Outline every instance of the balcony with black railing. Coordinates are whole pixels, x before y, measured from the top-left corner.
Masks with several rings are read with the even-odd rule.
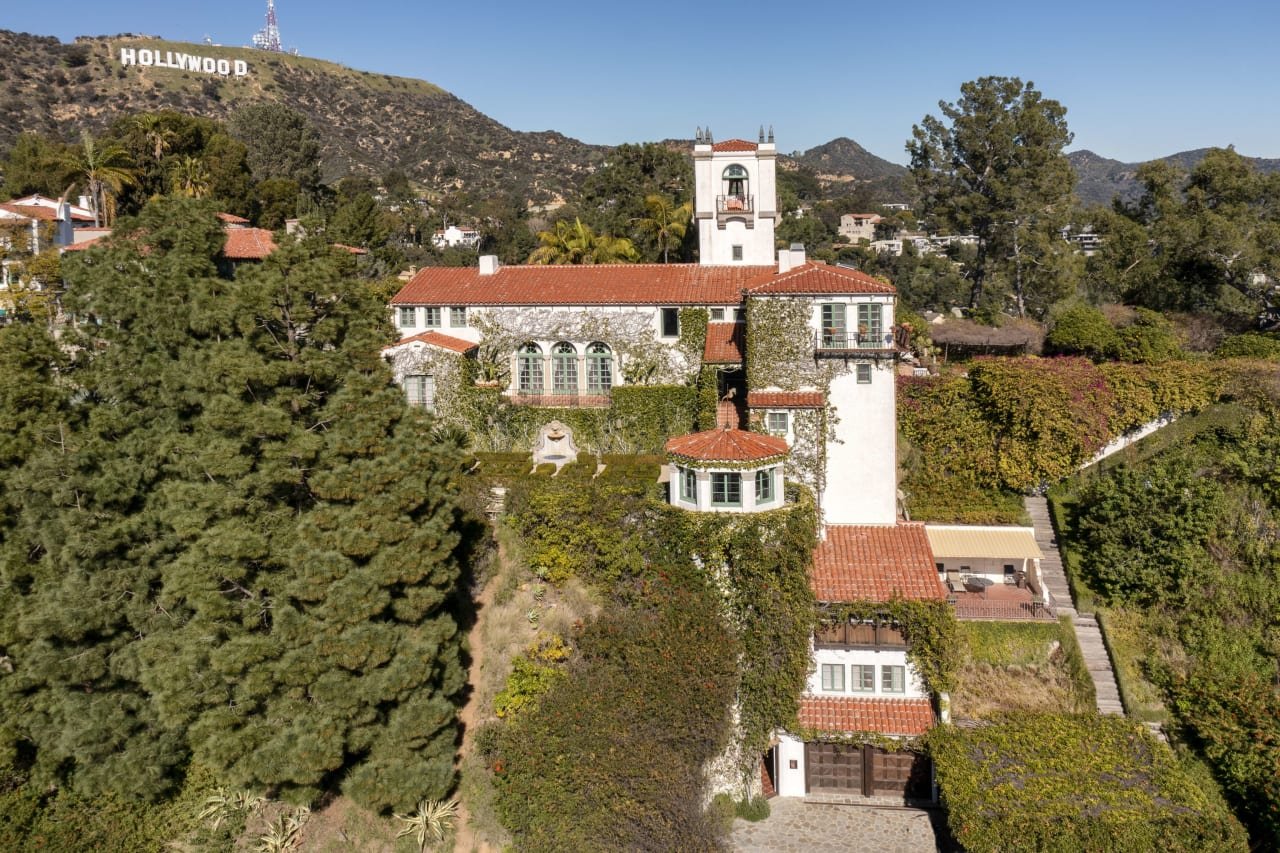
[[[891,355],[897,351],[892,334],[876,335],[869,333],[855,333],[842,329],[823,329],[815,334],[815,352],[819,355],[843,355],[855,353],[862,355],[879,356]]]
[[[745,214],[754,212],[754,197],[750,195],[734,194],[718,195],[716,199],[716,209],[718,214],[725,215]]]

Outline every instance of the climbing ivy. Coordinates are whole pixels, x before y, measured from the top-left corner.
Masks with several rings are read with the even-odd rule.
[[[949,826],[956,841],[967,851],[1057,851],[1170,850],[1247,851],[1246,834],[1212,786],[1201,781],[1171,750],[1139,725],[1123,717],[1020,712],[997,719],[993,725],[970,729],[953,726],[938,726],[926,736],[946,805]]]
[[[944,600],[911,600],[895,598],[886,602],[865,601],[823,605],[817,615],[817,622],[828,625],[841,624],[850,621],[889,621],[900,628],[908,645],[907,656],[921,676],[928,690],[935,693],[951,692],[955,685],[955,676],[960,664],[958,627],[953,609]]]
[[[707,327],[709,320],[709,312],[704,308],[681,308],[678,313],[679,327],[680,331],[678,345],[688,365],[697,366],[701,365],[707,334]]]

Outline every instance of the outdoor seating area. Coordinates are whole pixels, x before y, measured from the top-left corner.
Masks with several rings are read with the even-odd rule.
[[[1007,584],[998,584],[987,581],[980,591],[971,591],[971,585],[967,584],[949,590],[947,600],[954,607],[956,617],[961,620],[1018,620],[1051,621],[1057,619],[1053,608],[1047,605],[1029,589]]]

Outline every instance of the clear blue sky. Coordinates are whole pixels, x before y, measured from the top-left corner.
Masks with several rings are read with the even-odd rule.
[[[846,135],[883,158],[905,163],[904,145],[913,124],[959,94],[960,83],[986,75],[1019,76],[1066,106],[1074,144],[1123,161],[1138,161],[1198,147],[1233,144],[1245,155],[1280,158],[1280,63],[1276,59],[1280,4],[1277,0],[1221,0],[1215,3],[1155,2],[1008,2],[956,3],[758,2],[754,0],[576,4],[549,2],[349,2],[278,0],[277,10],[284,43],[302,53],[364,70],[429,80],[516,131],[555,130],[597,145],[692,136],[697,126],[710,126],[717,138],[752,137],[761,124],[774,126],[781,151],[803,150]],[[197,42],[207,35],[221,44],[244,45],[263,24],[266,1],[103,0],[35,3],[5,0],[0,28],[60,37],[137,32]]]

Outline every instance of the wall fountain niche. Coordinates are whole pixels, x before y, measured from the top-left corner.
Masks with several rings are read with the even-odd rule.
[[[557,419],[541,427],[539,431],[533,454],[533,461],[535,466],[545,463],[555,464],[557,471],[564,465],[576,461],[579,450],[574,442],[572,430]]]

